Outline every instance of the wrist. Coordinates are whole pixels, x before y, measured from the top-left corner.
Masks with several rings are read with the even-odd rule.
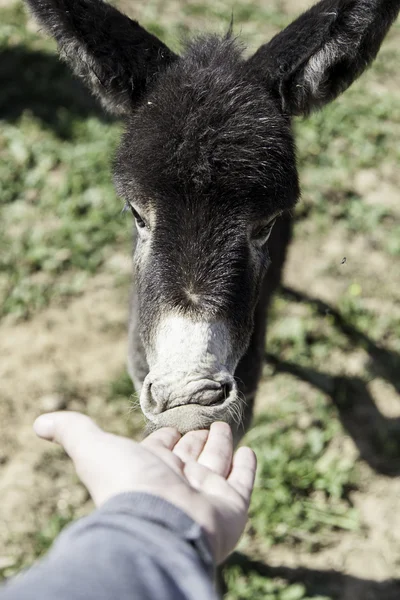
[[[203,526],[184,509],[172,502],[160,496],[147,492],[126,491],[114,496],[105,502],[98,510],[102,512],[119,512],[158,524],[172,531],[176,536],[190,544],[196,551],[207,572],[212,575],[215,567],[214,538],[208,527]]]

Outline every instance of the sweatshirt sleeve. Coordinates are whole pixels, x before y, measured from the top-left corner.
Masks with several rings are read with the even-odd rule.
[[[89,516],[78,521],[62,532],[47,555],[38,563],[9,581],[0,590],[0,600],[134,600],[212,600],[217,598],[213,585],[214,565],[211,552],[201,527],[182,511],[160,498],[147,494],[134,492],[117,495]]]

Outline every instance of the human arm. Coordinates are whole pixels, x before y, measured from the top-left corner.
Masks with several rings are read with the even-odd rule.
[[[255,472],[255,459],[250,449],[242,449],[236,454],[232,468],[232,441],[230,429],[226,424],[214,424],[209,432],[192,432],[181,438],[175,430],[165,429],[157,431],[140,444],[103,432],[84,416],[71,413],[58,413],[42,417],[35,427],[41,436],[61,443],[73,460],[78,474],[101,509],[71,527],[61,535],[47,557],[38,565],[6,586],[0,596],[1,600],[44,598],[98,600],[120,598],[182,598],[211,599],[213,595],[212,576],[214,561],[221,562],[233,548],[244,527]]]

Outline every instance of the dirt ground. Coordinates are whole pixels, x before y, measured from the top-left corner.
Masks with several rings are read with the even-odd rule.
[[[0,493],[2,508],[0,520],[0,569],[10,563],[10,555],[20,555],[22,538],[28,540],[56,509],[61,513],[71,505],[81,505],[86,493],[72,476],[71,466],[60,451],[36,439],[31,427],[34,418],[44,411],[61,409],[80,410],[95,417],[97,421],[117,433],[132,435],[138,428],[138,418],[129,418],[129,399],[124,406],[105,403],[106,384],[120,374],[125,365],[126,344],[127,294],[112,288],[106,273],[90,281],[84,295],[66,306],[49,308],[31,321],[19,324],[2,322],[0,338],[0,378],[2,382],[0,410]]]
[[[398,426],[400,419],[400,396],[396,387],[380,376],[369,381],[368,389],[372,403],[362,403],[350,417],[352,421],[345,435],[336,441],[344,455],[357,458],[360,462],[360,488],[350,494],[352,504],[359,512],[361,526],[359,531],[331,533],[325,547],[315,553],[299,552],[292,548],[284,546],[274,547],[267,552],[258,547],[259,556],[269,567],[264,571],[267,576],[283,577],[291,581],[308,581],[314,590],[320,588],[320,594],[330,594],[343,600],[396,600],[400,593],[400,496],[399,459],[395,457],[394,470],[390,476],[381,475],[379,468],[372,468],[374,450],[370,448],[365,450],[364,459],[360,461],[360,447],[358,443],[367,434],[366,430],[383,419],[388,426]],[[346,240],[336,231],[324,241],[323,247],[298,238],[292,245],[285,272],[285,286],[296,288],[306,296],[317,298],[334,307],[341,296],[349,274],[343,279],[326,275],[327,266],[337,262],[344,247],[351,270],[364,272],[360,279],[366,287],[370,286],[370,296],[376,295],[376,303],[383,289],[387,290],[383,311],[399,317],[398,284],[389,277],[390,270],[380,268],[378,256],[373,257],[369,264],[360,266],[362,239]],[[370,358],[364,349],[360,349],[348,358],[333,355],[327,371],[355,377]],[[277,385],[265,378],[258,396],[258,411],[267,410],[270,403],[280,401],[277,397]],[[319,381],[317,375],[308,381],[296,381],[298,396],[312,395],[314,385],[327,391],[333,380]],[[391,186],[392,198],[398,195],[398,189]]]

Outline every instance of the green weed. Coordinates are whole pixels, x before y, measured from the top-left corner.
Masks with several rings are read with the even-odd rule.
[[[330,444],[340,430],[335,411],[322,397],[318,396],[306,428],[301,423],[308,411],[301,399],[296,397],[286,399],[276,407],[258,417],[246,440],[256,452],[258,460],[258,474],[250,512],[252,526],[265,545],[287,542],[303,542],[311,551],[317,540],[315,534],[331,528],[336,529],[352,530],[358,527],[357,515],[346,500],[348,491],[354,483],[354,465],[338,453],[331,453]]]
[[[304,585],[300,584],[296,584],[288,585],[285,581],[275,578],[269,578],[252,571],[246,573],[239,567],[233,567],[226,571],[225,575],[227,584],[230,590],[226,597],[226,600],[311,600]],[[312,600],[330,600],[326,597],[312,595]]]

